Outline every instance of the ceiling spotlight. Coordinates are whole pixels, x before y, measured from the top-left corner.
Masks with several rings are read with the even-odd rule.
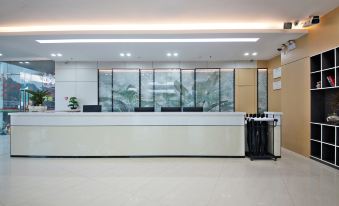
[[[123,57],[126,55],[124,53],[120,53],[120,56]]]
[[[25,62],[20,61],[19,64],[23,64]]]
[[[0,57],[3,56],[2,52],[1,54],[0,52]]]
[[[30,62],[26,61],[25,64],[30,64]]]
[[[173,53],[173,56],[177,57],[178,55],[178,53]]]
[[[126,56],[129,57],[131,56],[131,53],[126,53]]]
[[[169,57],[171,57],[173,55],[170,53],[165,54]]]
[[[243,54],[245,55],[243,56],[249,56],[249,53],[247,52]]]
[[[64,56],[60,53],[55,54],[59,57],[60,57]]]
[[[257,52],[253,52],[252,55],[253,56],[257,56]]]
[[[56,57],[56,54],[52,53],[51,55],[52,57]]]

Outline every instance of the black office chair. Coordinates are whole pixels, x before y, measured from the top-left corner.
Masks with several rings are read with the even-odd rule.
[[[183,107],[183,112],[203,112],[203,107]]]
[[[135,107],[134,110],[136,112],[154,112],[155,111],[154,107]]]
[[[161,112],[181,112],[181,107],[161,107]]]
[[[102,106],[100,105],[83,105],[83,112],[101,112],[102,110]]]

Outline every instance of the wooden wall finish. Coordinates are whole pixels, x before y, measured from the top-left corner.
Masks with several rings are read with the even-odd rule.
[[[235,111],[251,113],[257,113],[257,69],[255,68],[253,69],[236,69],[235,72]]]
[[[309,85],[310,77],[308,68],[310,64],[309,62],[309,58],[305,58],[283,66],[283,77],[282,75],[283,88],[281,92],[281,105],[283,114],[282,123],[282,133],[283,135],[282,142],[282,146],[305,156],[309,156],[310,152],[310,123],[310,91]]]

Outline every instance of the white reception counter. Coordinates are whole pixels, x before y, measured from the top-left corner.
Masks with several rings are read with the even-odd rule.
[[[245,154],[245,134],[244,119],[245,113],[240,112],[202,113],[92,113],[51,112],[49,113],[11,113],[11,156],[80,157],[112,157],[135,156],[230,156],[243,157]]]

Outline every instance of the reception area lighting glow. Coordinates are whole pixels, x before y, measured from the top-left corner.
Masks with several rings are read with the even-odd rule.
[[[269,23],[211,23],[189,24],[121,24],[99,25],[101,24],[93,25],[46,25],[24,26],[16,26],[0,27],[0,33],[19,32],[49,32],[72,31],[164,31],[179,30],[183,31],[192,30],[237,30],[252,29],[256,30],[265,29],[281,29],[283,22],[271,22]]]

